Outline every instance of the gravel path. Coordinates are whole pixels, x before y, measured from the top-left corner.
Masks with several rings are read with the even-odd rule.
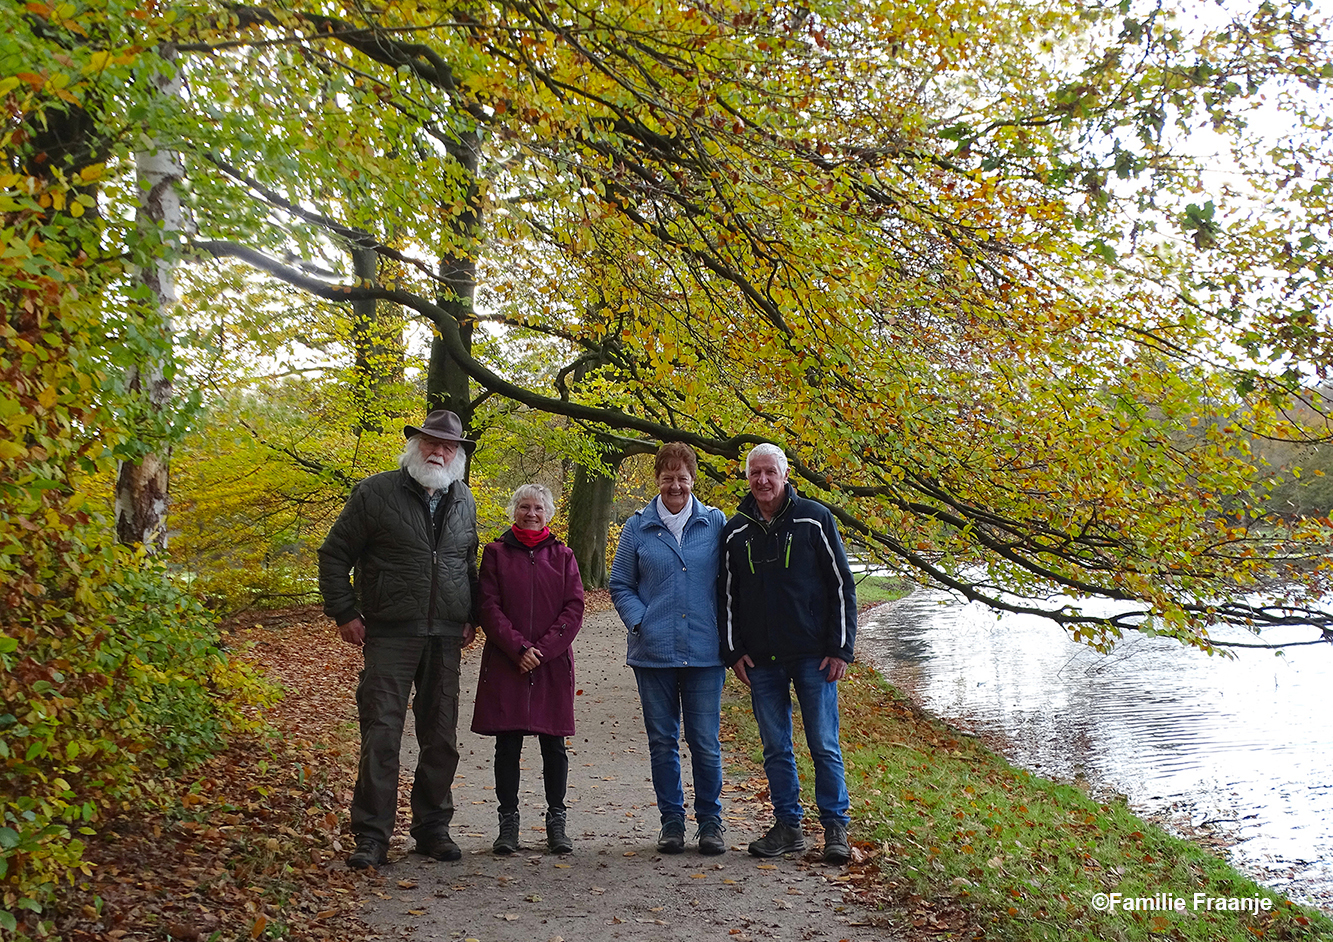
[[[654,846],[659,825],[633,671],[624,664],[624,629],[612,610],[590,613],[575,644],[577,735],[570,740],[569,829],[575,852],[562,857],[545,853],[540,753],[535,738],[525,741],[521,801],[523,850],[507,858],[489,852],[497,829],[492,767],[493,739],[469,732],[480,644],[464,654],[459,728],[461,760],[454,792],[457,809],[451,831],[465,853],[459,862],[445,863],[406,853],[411,839],[401,834],[394,839],[389,862],[370,886],[370,902],[362,918],[375,929],[371,939],[470,940],[485,942],[598,942],[605,940],[713,940],[789,939],[817,942],[884,942],[893,938],[870,910],[843,899],[840,868],[824,865],[815,855],[766,861],[748,856],[745,847],[771,823],[768,806],[752,797],[765,786],[731,761],[723,795],[729,853],[716,857],[699,856],[692,841],[683,855],[661,855]],[[404,743],[404,770],[414,768],[416,748],[409,731]],[[817,823],[806,844],[819,846],[823,838]]]

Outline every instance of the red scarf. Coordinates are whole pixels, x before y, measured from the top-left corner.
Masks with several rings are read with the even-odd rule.
[[[550,534],[549,527],[544,527],[540,530],[536,531],[521,528],[514,524],[511,529],[514,534],[520,542],[530,549],[534,548],[546,539]]]

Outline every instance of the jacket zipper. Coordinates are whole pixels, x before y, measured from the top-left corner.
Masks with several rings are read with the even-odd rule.
[[[781,517],[791,504],[789,497],[774,514],[771,521],[765,522],[762,518],[762,512],[757,519],[742,511],[738,511],[738,514],[755,523],[766,541],[774,535],[773,530]],[[752,552],[752,538],[745,541],[748,566],[752,574],[756,574]],[[785,551],[784,568],[790,569],[790,553],[793,534],[788,530]],[[768,575],[766,571],[763,580],[765,586],[761,593],[765,599],[766,605],[771,601],[770,594],[767,590]],[[783,549],[781,536],[778,536],[778,549]]]
[[[438,549],[439,541],[443,534],[450,508],[449,496],[447,489],[440,499],[445,503],[439,534],[434,531],[434,522],[430,507],[429,495],[425,495],[423,508],[426,514],[427,530],[430,540],[432,560],[431,571],[431,584],[427,623],[425,632],[428,637],[436,617],[438,573]]]
[[[425,633],[428,637],[434,621],[437,597],[438,559],[438,538],[434,531],[433,517],[430,510],[429,495],[427,495],[424,505],[426,517],[428,535],[432,536],[431,547],[432,562],[431,569],[431,583],[427,625],[425,627]]]
[[[528,628],[532,628],[535,615],[535,548],[528,550],[530,561],[529,594],[529,611]],[[534,682],[533,671],[528,671],[528,678],[529,683],[528,692],[528,706],[527,715],[531,720],[531,699]]]

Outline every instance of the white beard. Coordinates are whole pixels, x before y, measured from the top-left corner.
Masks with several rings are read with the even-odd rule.
[[[452,458],[448,463],[441,464],[430,461],[423,453],[415,438],[408,441],[399,458],[399,466],[428,491],[446,490],[456,481],[462,479],[465,473],[467,456],[461,444]]]

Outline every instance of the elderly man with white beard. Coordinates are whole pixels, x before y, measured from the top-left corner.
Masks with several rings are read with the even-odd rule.
[[[458,763],[457,726],[461,648],[473,641],[476,623],[478,541],[474,498],[463,479],[471,441],[463,437],[458,415],[437,409],[419,426],[405,426],[406,443],[397,470],[372,475],[356,485],[319,551],[319,578],[325,613],[335,621],[343,641],[363,648],[364,662],[356,693],[361,739],[358,778],[352,801],[351,828],[357,842],[347,866],[360,870],[385,864],[396,817],[400,743],[410,697],[420,751],[411,794],[411,829],[415,852],[439,860],[458,860],[462,853],[448,832],[453,813],[452,783]]]

